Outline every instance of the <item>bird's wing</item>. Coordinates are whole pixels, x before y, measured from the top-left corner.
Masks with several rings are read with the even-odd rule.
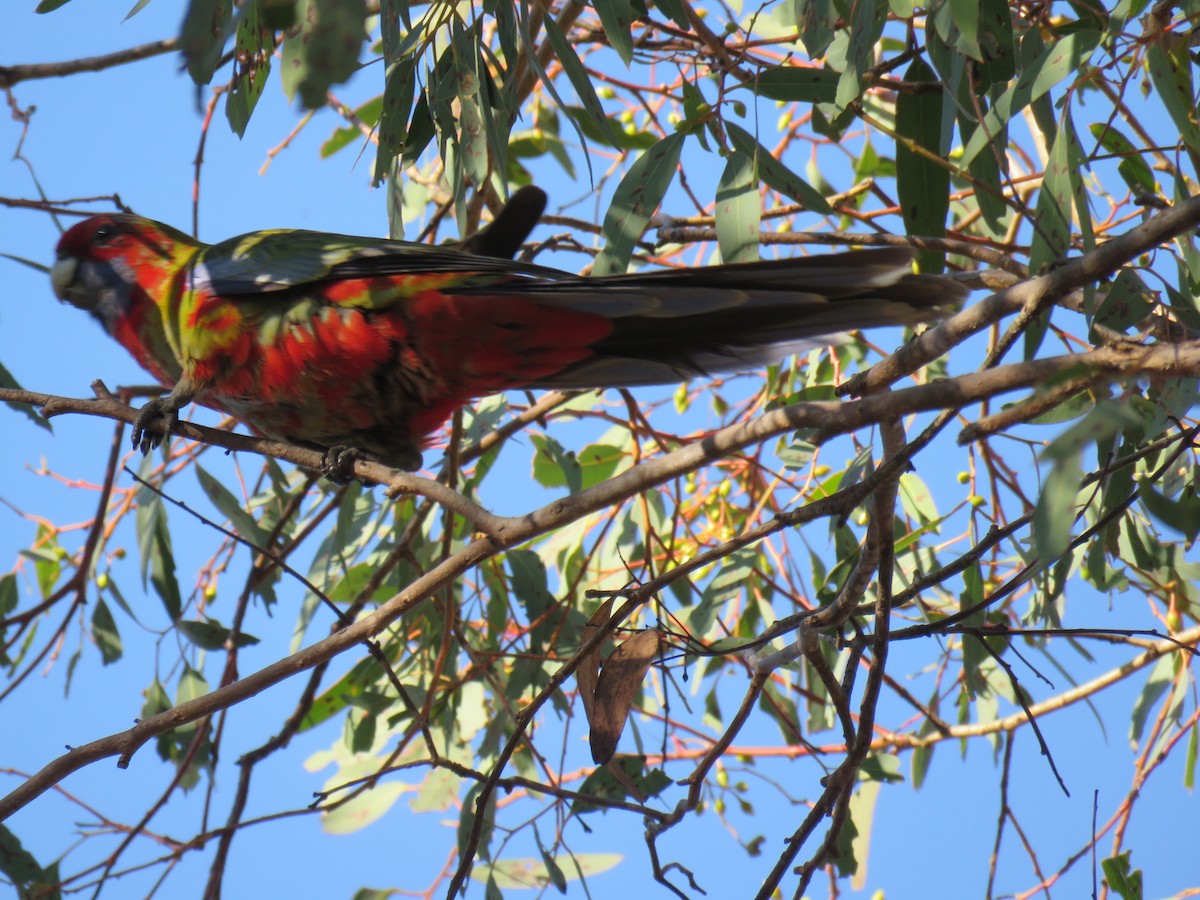
[[[572,277],[558,270],[487,256],[476,255],[448,247],[298,230],[267,230],[236,237],[206,248],[196,263],[193,276],[197,284],[220,296],[232,297],[280,292],[337,280],[407,275],[416,276],[446,276],[444,288],[494,285],[524,278],[555,279]]]

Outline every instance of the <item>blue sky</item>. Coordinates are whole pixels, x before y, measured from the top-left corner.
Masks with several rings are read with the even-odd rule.
[[[36,107],[22,150],[51,199],[119,193],[123,201],[145,215],[187,228],[191,218],[193,167],[201,121],[197,94],[174,55],[104,72],[21,84],[12,93],[20,108]],[[200,235],[211,241],[256,228],[283,226],[382,236],[387,228],[383,192],[370,189],[370,153],[356,166],[352,149],[323,162],[317,148],[339,122],[326,110],[260,175],[258,169],[298,118],[273,83],[241,141],[218,121],[207,142],[200,208]],[[976,743],[963,762],[958,745],[940,745],[928,782],[918,792],[907,782],[881,788],[866,887],[857,897],[886,886],[888,899],[982,895],[999,803],[993,759],[986,744]],[[233,845],[227,897],[263,892],[297,896],[350,896],[358,886],[421,888],[445,865],[455,813],[410,814],[402,801],[381,822],[350,837],[325,836],[315,815],[248,829]],[[1099,791],[1102,816],[1128,789],[1132,755],[1127,739],[1129,709],[1145,674],[1100,699],[1095,717],[1081,710],[1049,716],[1041,724],[1072,795],[1062,796],[1028,729],[1017,736],[1011,799],[1023,827],[1051,864],[1084,842],[1091,826],[1093,790]],[[0,707],[0,767],[32,772],[71,746],[129,727],[140,709],[142,688],[175,647],[157,647],[155,635],[127,627],[125,660],[103,668],[94,652],[85,651],[69,695],[64,696],[66,646],[57,665],[38,672]],[[0,361],[30,390],[86,397],[91,380],[100,376],[111,386],[148,380],[85,315],[55,301],[45,277],[0,259]],[[100,476],[112,433],[111,423],[74,416],[57,419],[52,436],[1,406],[0,540],[10,560],[33,539],[34,526],[14,508],[64,522],[91,516],[92,491],[73,491],[36,471],[43,463],[64,478],[93,482]],[[72,3],[51,15],[35,16],[29,0],[6,12],[0,38],[0,64],[51,61],[100,54],[171,35],[177,29],[177,5],[160,0],[126,22],[113,4]],[[1147,897],[1162,897],[1196,884],[1194,856],[1200,803],[1182,788],[1182,755],[1177,755],[1144,787],[1128,842],[1135,864],[1148,872]],[[710,897],[744,896],[759,883],[800,814],[782,799],[758,795],[755,818],[730,814],[743,836],[770,834],[762,858],[748,858],[711,813],[679,828],[664,840],[664,848],[684,847]],[[64,789],[122,822],[134,821],[171,775],[145,747],[125,772],[106,760],[67,779]],[[590,835],[573,825],[568,838],[575,851],[624,853],[626,865],[592,882],[593,896],[653,895],[639,823],[612,813],[589,818]],[[304,806],[326,775],[302,770],[302,760],[338,741],[338,730],[329,728],[305,735],[255,782],[249,815]],[[83,813],[49,794],[7,823],[43,863],[68,850]],[[231,715],[227,747],[250,748],[268,737],[301,688],[290,682],[249,701]],[[57,237],[55,223],[44,213],[0,207],[0,251],[49,263]],[[6,116],[0,127],[0,197],[35,197],[29,169],[12,155],[22,126]],[[291,632],[292,612],[277,608],[273,619],[259,613],[250,630],[265,640],[242,656],[243,673],[275,660]],[[195,792],[154,819],[151,831],[185,838],[197,829],[202,793]],[[206,876],[212,848],[191,854],[170,877],[159,896],[193,896]],[[1110,621],[1108,597],[1084,597],[1107,625],[1148,625],[1144,600],[1116,598]],[[771,767],[770,774],[795,796],[810,796],[820,770],[807,761]],[[1033,880],[1010,831],[1005,837],[1002,890],[1022,889]],[[236,781],[233,759],[222,760],[211,823],[222,821]],[[130,875],[110,890],[109,896],[143,896],[159,872]],[[1090,865],[1075,868],[1055,896],[1085,896],[1091,889]],[[894,649],[894,672],[912,671],[928,648],[912,645]],[[368,74],[342,93],[352,105],[372,94],[377,82]],[[180,550],[183,585],[206,552]],[[115,843],[103,839],[76,851],[86,858]],[[523,504],[521,488],[497,504]],[[1035,675],[1021,672],[1023,684],[1037,692]],[[0,789],[18,783],[5,770]],[[559,184],[561,193],[575,197],[582,191]],[[157,851],[146,845],[137,858],[152,858]],[[64,868],[76,871],[80,857],[72,856]],[[1111,666],[1124,657],[1099,653]]]

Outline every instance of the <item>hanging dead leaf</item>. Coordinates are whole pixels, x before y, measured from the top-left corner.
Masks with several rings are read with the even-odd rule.
[[[657,630],[648,629],[634,635],[616,647],[601,667],[593,701],[590,742],[593,759],[597,764],[604,764],[613,757],[638,690],[659,649],[660,636]]]
[[[592,713],[600,666],[600,646],[598,643],[594,649],[583,657],[575,671],[575,675],[581,699],[584,705],[585,713],[590,728],[593,727]],[[589,619],[582,632],[581,645],[589,640],[593,635],[604,627],[610,619],[614,599],[611,595],[596,610]]]

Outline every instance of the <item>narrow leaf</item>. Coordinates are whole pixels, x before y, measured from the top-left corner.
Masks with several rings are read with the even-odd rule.
[[[251,514],[246,511],[239,500],[217,479],[197,464],[195,470],[201,487],[212,503],[231,523],[236,532],[258,549],[263,550],[269,549],[268,535],[258,524]]]
[[[236,46],[235,74],[226,102],[226,115],[232,129],[239,137],[243,136],[248,122],[268,80],[274,48],[274,32],[261,21],[261,4],[253,3],[245,7],[237,29]]]
[[[674,178],[685,138],[680,132],[665,137],[635,161],[619,184],[601,230],[606,242],[593,267],[593,274],[597,276],[626,272],[635,246]]]
[[[965,166],[990,145],[995,135],[1000,134],[1009,121],[1035,100],[1042,97],[1079,68],[1099,42],[1100,32],[1081,31],[1069,34],[1050,45],[1034,63],[1024,68],[1016,82],[1007,89],[985,116],[980,126],[968,139],[959,164]]]
[[[1158,98],[1166,109],[1186,146],[1194,153],[1200,153],[1200,121],[1195,102],[1195,87],[1192,74],[1195,68],[1187,35],[1163,31],[1158,34],[1150,46],[1147,58],[1148,69]]]
[[[617,52],[624,64],[628,67],[632,61],[633,49],[631,30],[632,23],[635,16],[630,0],[596,0],[594,7],[602,23],[605,35],[611,47]]]
[[[772,189],[801,203],[811,212],[821,215],[832,214],[832,209],[822,195],[810,184],[778,161],[749,132],[732,122],[726,122],[726,128],[731,144],[738,150],[752,157],[756,167],[758,177]]]
[[[233,0],[190,0],[182,27],[181,40],[182,50],[189,74],[197,85],[208,85],[221,59],[225,45],[232,31],[233,19]]]
[[[1031,272],[1038,272],[1045,266],[1062,259],[1070,248],[1075,207],[1074,202],[1082,158],[1069,112],[1065,110],[1050,151],[1034,217],[1035,225],[1029,264]]]
[[[832,69],[821,67],[777,66],[757,73],[754,79],[743,83],[741,87],[749,88],[757,95],[782,102],[831,103],[835,100],[840,74]]]
[[[210,650],[220,650],[224,648],[231,634],[231,630],[214,621],[183,620],[177,623],[179,630],[190,642],[203,649]],[[250,646],[260,643],[259,639],[251,635],[239,632],[233,644],[238,647]]]
[[[102,600],[98,600],[93,610],[91,625],[92,635],[100,651],[103,664],[107,665],[118,660],[122,655],[122,643],[117,626],[107,604]]]
[[[750,262],[759,259],[758,249],[761,205],[752,157],[735,150],[728,158],[717,189],[715,213],[715,224],[722,261],[728,263]]]
[[[345,82],[359,68],[358,55],[366,36],[365,22],[367,11],[365,0],[297,0],[296,15],[301,29],[285,40],[283,50],[283,79],[285,90],[289,97],[298,93],[305,108],[314,109],[325,105],[327,93],[332,86]]]
[[[943,113],[953,113],[953,108],[944,103],[942,90],[917,92],[901,92],[896,101],[896,130],[901,139],[896,146],[897,190],[906,231],[911,235],[943,237],[950,204],[950,172],[948,167],[937,162],[946,156],[940,140],[943,132]],[[909,67],[904,77],[905,82],[938,85],[938,77],[923,58],[918,58]],[[939,274],[945,269],[945,253],[932,250],[922,250],[916,255],[920,272]]]
[[[1079,454],[1055,464],[1047,476],[1034,513],[1032,531],[1035,549],[1040,560],[1047,563],[1059,557],[1068,547],[1074,522],[1076,497],[1082,477]]]
[[[26,416],[31,422],[48,431],[52,430],[49,421],[37,413],[30,404],[7,402],[8,406]],[[7,369],[0,363],[0,388],[19,390],[24,390]]]

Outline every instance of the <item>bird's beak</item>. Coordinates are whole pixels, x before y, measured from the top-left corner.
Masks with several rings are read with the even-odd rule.
[[[50,270],[51,280],[54,292],[59,299],[65,301],[69,301],[69,292],[75,280],[77,268],[77,260],[68,256],[63,256],[58,258]]]

